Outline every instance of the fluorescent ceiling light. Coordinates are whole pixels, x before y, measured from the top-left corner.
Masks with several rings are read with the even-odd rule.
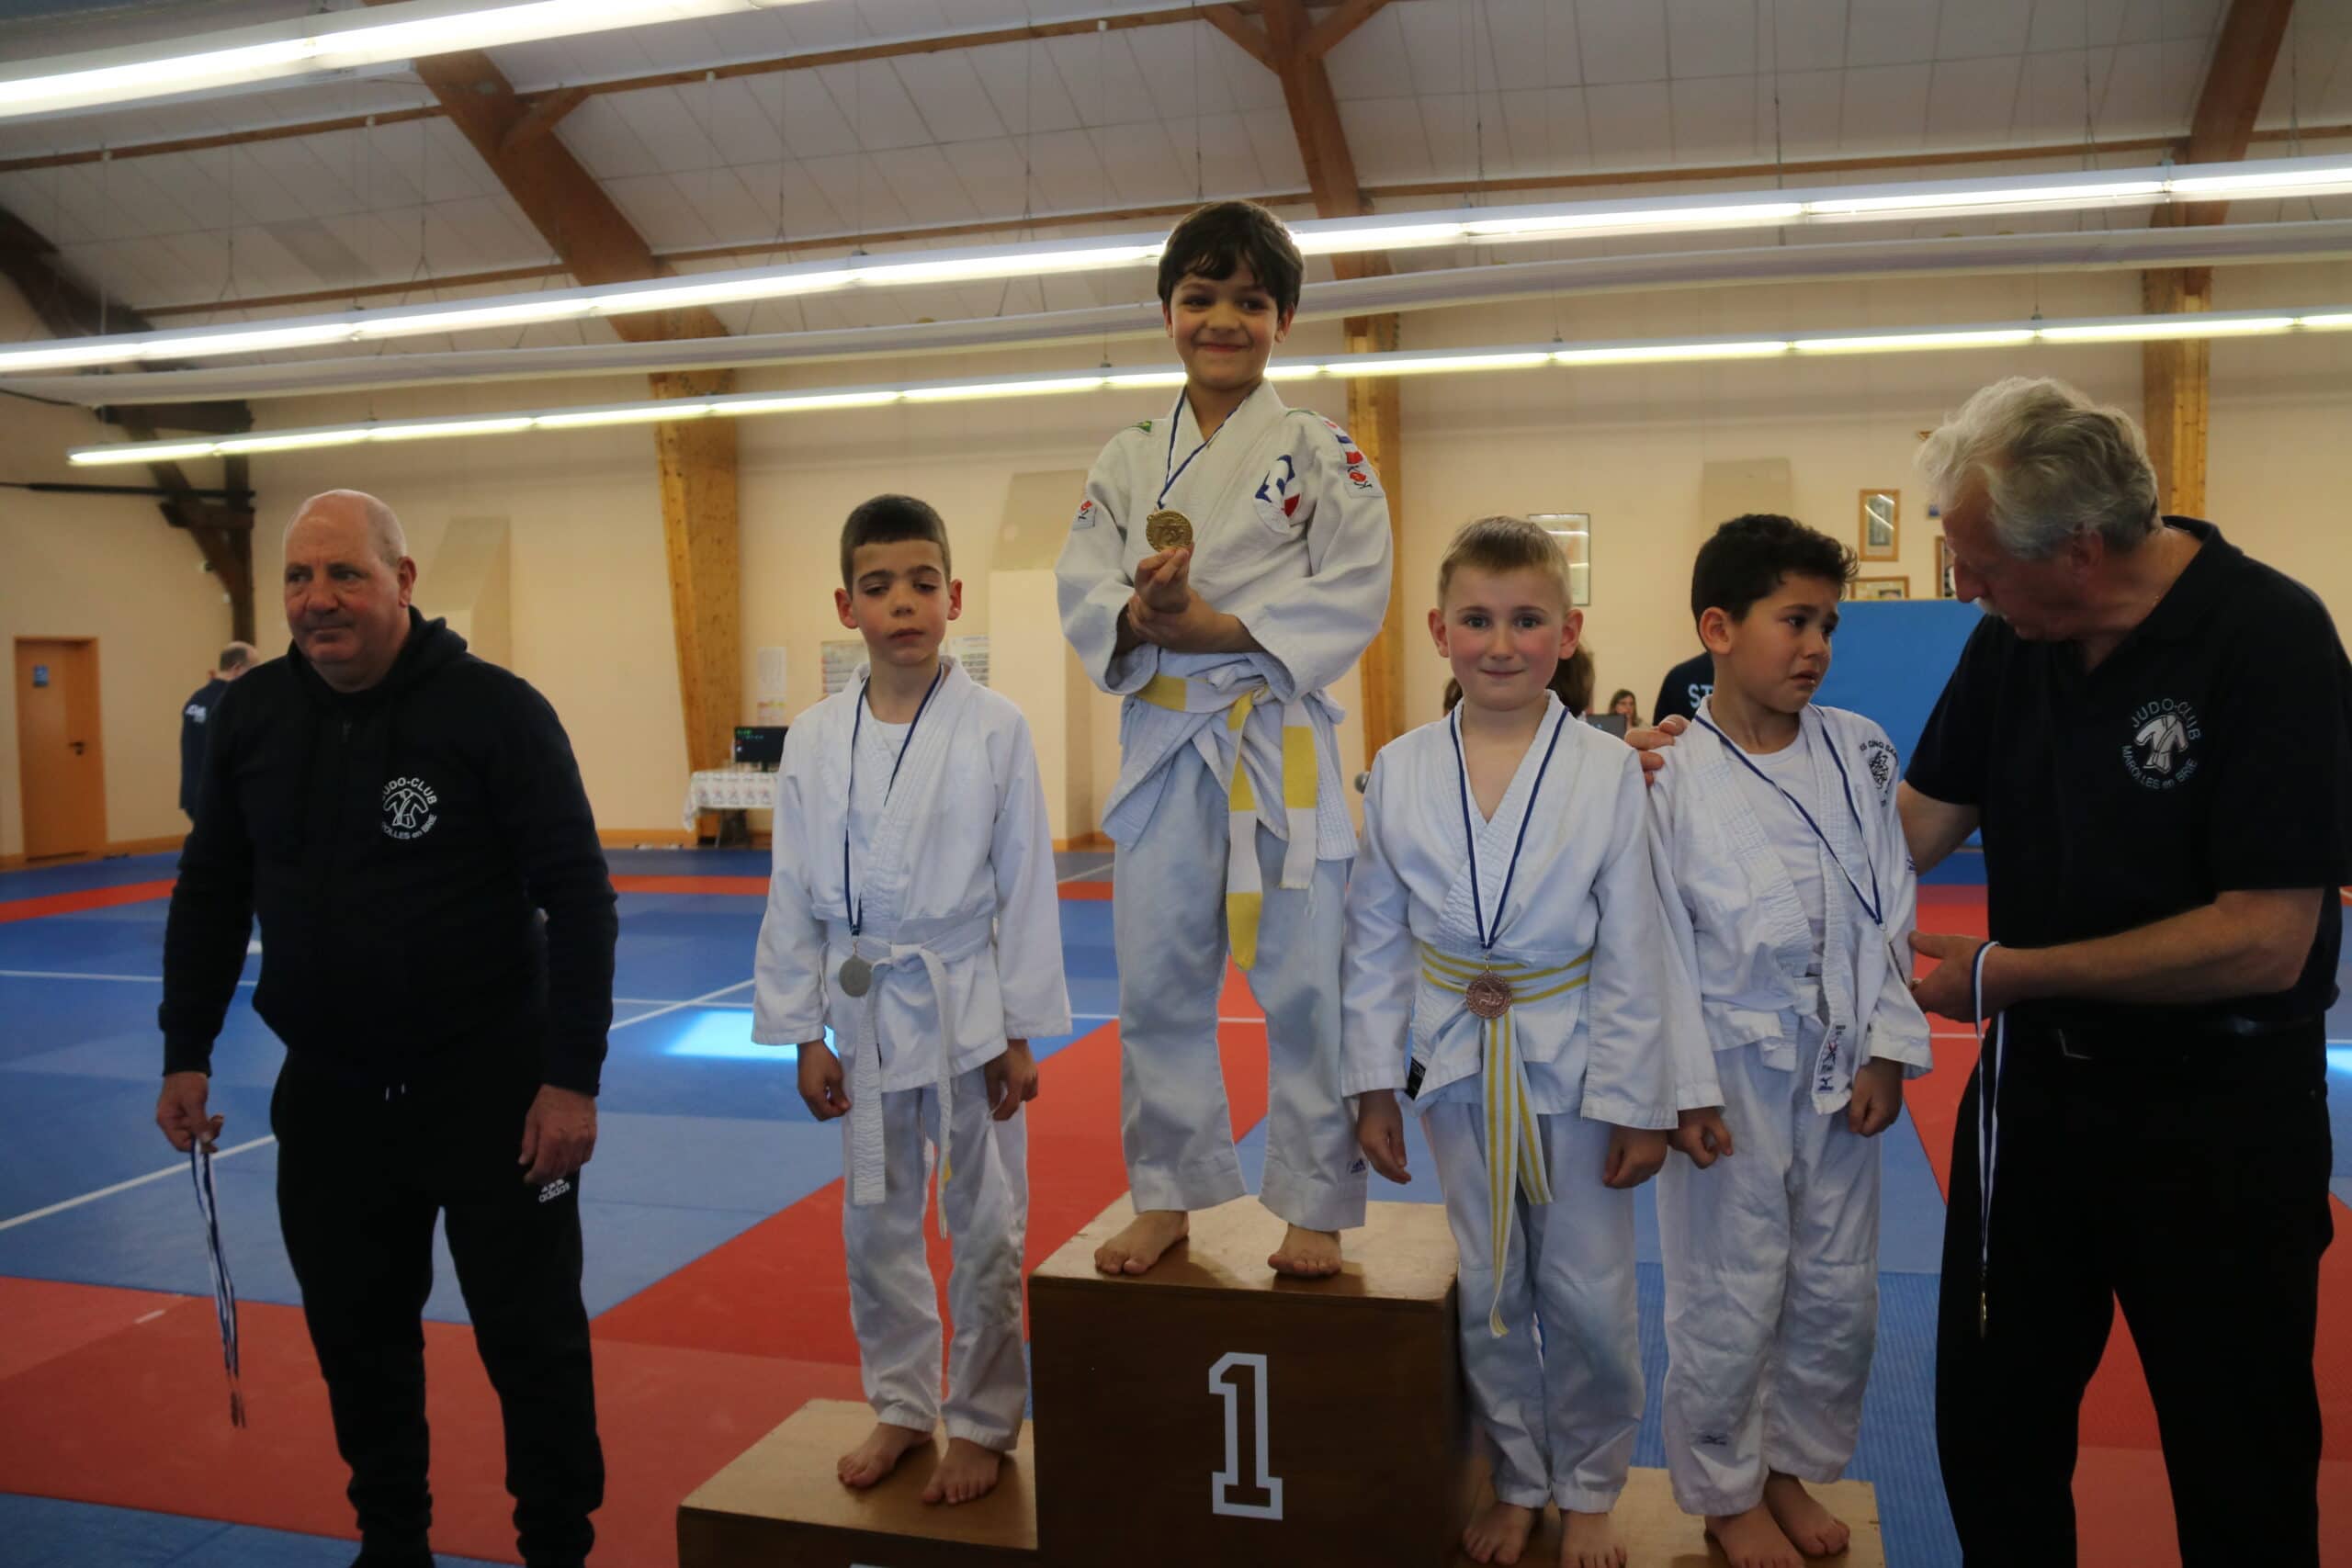
[[[1158,256],[1163,236],[1140,234],[911,253],[906,259],[804,263],[651,280],[624,287],[544,291],[397,310],[353,311],[231,328],[206,328],[0,344],[0,375],[235,354],[563,319],[581,314],[611,315],[790,296],[852,287],[887,288],[1132,266]],[[1303,252],[1324,254],[1474,241],[1482,243],[1749,226],[1758,223],[1866,221],[1919,217],[1930,210],[1984,213],[2086,202],[2089,191],[2110,202],[2163,203],[2195,186],[2197,199],[2263,192],[2265,181],[2299,180],[2302,188],[2352,190],[2352,164],[2324,156],[2243,165],[2203,165],[2177,178],[2161,169],[2125,172],[2108,181],[2087,185],[2079,175],[1790,191],[1747,201],[1718,197],[1561,203],[1509,209],[1473,209],[1385,220],[1311,220],[1293,227]]]
[[[2060,324],[2041,328],[2039,336],[2055,342],[2140,341],[2240,335],[2282,332],[2298,324],[2293,316],[2236,316],[2207,320],[2192,312],[2189,316],[2135,321],[2129,319],[2069,325]]]
[[[1915,351],[1940,348],[1992,347],[2031,342],[2036,335],[2034,329],[2022,327],[1956,332],[1925,332],[1826,337],[1797,338],[1790,344],[1800,354],[1835,354]]]
[[[1554,363],[1564,366],[1624,364],[1767,357],[1785,353],[1792,346],[1786,339],[1741,341],[1640,344],[1558,349],[1550,355]]]
[[[1328,367],[1322,364],[1299,362],[1270,365],[1266,372],[1266,379],[1277,382],[1311,378],[1324,374]]]
[[[1102,375],[1078,375],[991,383],[926,386],[907,388],[902,395],[909,401],[966,400],[974,399],[1040,395],[1097,389],[1104,385],[1107,378]]]
[[[536,423],[531,415],[514,415],[379,425],[371,438],[379,443],[479,434],[507,434],[529,428]]]
[[[718,415],[737,416],[875,406],[900,400],[904,394],[896,389],[876,390],[775,396],[746,396],[715,400],[711,412]]]
[[[250,87],[292,78],[396,63],[429,55],[767,8],[800,0],[540,0],[511,5],[482,4],[481,0],[406,0],[401,4],[314,15],[294,20],[29,62],[0,74],[0,118],[21,117],[228,88]]]
[[[2318,157],[2314,159],[2267,161],[2262,167],[2174,178],[2169,184],[2175,199],[2211,199],[2215,197],[2319,194],[2352,188],[2352,162]]]
[[[1724,337],[1578,345],[1500,346],[1444,353],[1355,355],[1340,361],[1275,367],[1270,378],[1370,378],[1428,372],[1737,360],[1857,352],[1935,352],[2043,343],[2081,343],[2260,334],[2352,328],[2352,310],[2330,307],[2290,314],[2208,313],[2045,322],[2007,322],[1887,333],[1764,339]],[[73,449],[68,456],[76,466],[99,466],[315,446],[542,429],[555,430],[661,422],[712,415],[745,416],[911,402],[933,403],[1105,389],[1150,389],[1172,384],[1177,372],[1080,372],[1013,380],[942,382],[890,387],[818,389],[799,392],[741,394],[701,400],[658,400],[604,407],[266,432],[210,441],[126,443]]]

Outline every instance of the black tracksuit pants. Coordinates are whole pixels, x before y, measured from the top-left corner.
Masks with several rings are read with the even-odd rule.
[[[516,1162],[525,1114],[538,1085],[536,1067],[467,1070],[394,1091],[345,1086],[289,1057],[272,1100],[272,1127],[279,1142],[277,1195],[284,1238],[328,1392],[339,1450],[353,1472],[348,1493],[363,1536],[372,1546],[423,1542],[431,1520],[422,1311],[432,1285],[432,1227],[440,1213],[482,1360],[503,1409],[506,1474],[522,1554],[531,1568],[562,1568],[583,1562],[594,1537],[589,1516],[603,1501],[604,1466],[595,1421],[588,1321],[581,1292],[582,1245],[577,1174],[558,1189],[526,1186]]]
[[[2117,1041],[2085,1056],[2051,1037],[2011,1032],[2001,1084],[1987,1300],[1980,1336],[1978,1078],[1966,1092],[1956,1131],[1942,1266],[1937,1377],[1938,1434],[1944,1483],[1967,1562],[2028,1568],[2076,1562],[2074,1473],[2080,1404],[2120,1303],[2154,1403],[2184,1568],[2317,1568],[2321,1417],[2313,1371],[2319,1261],[2332,1235],[2324,1028],[2316,1022],[2271,1037]]]

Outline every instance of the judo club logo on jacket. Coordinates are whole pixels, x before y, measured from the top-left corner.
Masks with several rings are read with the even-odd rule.
[[[422,778],[401,777],[390,782],[383,791],[384,833],[393,839],[405,841],[420,838],[433,828],[438,819],[434,811],[438,796]]]
[[[2136,784],[2152,790],[2169,790],[2189,780],[2198,771],[2199,761],[2192,753],[2195,743],[2203,738],[2196,710],[2187,703],[2166,698],[2148,702],[2133,711],[2129,721],[2132,728],[2132,740],[2122,749],[2122,760],[2127,772]]]

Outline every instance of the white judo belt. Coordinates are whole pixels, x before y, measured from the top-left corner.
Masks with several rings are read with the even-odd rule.
[[[935,935],[927,942],[856,943],[854,951],[870,965],[874,976],[864,997],[850,1007],[844,1053],[850,1097],[848,1179],[850,1203],[858,1207],[884,1201],[887,1166],[884,1129],[878,1013],[884,972],[919,963],[925,971],[938,1018],[940,1065],[936,1081],[939,1123],[938,1177],[943,1190],[951,1174],[948,1146],[951,1140],[955,1045],[952,1010],[944,976],[944,965],[987,953],[994,935],[994,920],[983,918]],[[865,956],[866,946],[881,946],[879,955]]]

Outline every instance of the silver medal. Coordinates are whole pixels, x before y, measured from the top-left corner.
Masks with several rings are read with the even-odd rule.
[[[854,998],[864,998],[871,988],[874,974],[874,966],[861,956],[854,955],[843,963],[839,972],[840,986],[844,994]]]

